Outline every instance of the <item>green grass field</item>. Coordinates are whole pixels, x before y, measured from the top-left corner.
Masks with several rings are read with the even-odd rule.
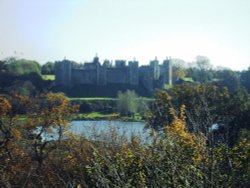
[[[92,112],[90,113],[80,113],[78,114],[76,119],[81,120],[87,119],[92,120],[104,119],[107,120],[114,120],[119,119],[123,121],[144,121],[140,115],[139,113],[136,113],[134,117],[133,118],[131,117],[125,117],[127,116],[120,117],[118,113],[103,114],[99,112]]]
[[[88,98],[82,97],[84,98],[69,98],[70,101],[75,101],[79,100],[88,101],[97,101],[97,100],[101,101],[114,100],[118,100],[115,98],[107,98],[103,97],[102,99],[102,97],[98,97]]]
[[[86,101],[104,101],[113,100],[117,100],[117,98],[113,98],[99,97],[95,97],[89,98],[91,97],[85,97],[79,98],[69,97],[68,99],[71,101],[75,101],[79,100]],[[142,100],[145,101],[151,101],[155,100],[153,98],[149,98],[143,97]]]
[[[85,113],[79,114],[78,113],[78,118],[87,119],[96,119],[101,118],[108,119],[117,118],[118,116],[119,115],[115,113],[109,114],[103,114],[99,112],[91,112],[93,113],[89,113],[83,114]]]
[[[49,80],[54,81],[55,79],[55,75],[42,75],[42,79],[45,80]]]
[[[164,89],[170,89],[174,86],[167,84],[165,84],[164,87]]]

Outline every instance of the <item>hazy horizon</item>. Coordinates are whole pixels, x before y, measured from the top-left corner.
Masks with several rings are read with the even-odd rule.
[[[246,0],[237,1],[231,0],[191,0],[187,1],[179,0],[99,0],[75,0],[71,1],[63,0],[56,0],[52,1],[46,0],[41,1],[23,0],[0,0],[0,23],[1,27],[0,36],[0,59],[12,56],[35,60],[42,64],[48,61],[61,60],[65,58],[79,62],[91,61],[97,52],[101,60],[108,59],[113,60],[118,59],[133,60],[135,57],[141,64],[146,64],[157,56],[160,62],[168,56],[175,58],[182,59],[187,62],[193,62],[196,56],[201,55],[208,57],[214,66],[219,66],[228,67],[234,70],[240,70],[247,69],[250,65],[250,27],[248,19],[250,16],[250,1]]]

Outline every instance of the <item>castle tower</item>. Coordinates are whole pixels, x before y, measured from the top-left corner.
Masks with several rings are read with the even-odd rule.
[[[93,64],[95,65],[96,69],[96,84],[99,85],[100,85],[100,81],[101,83],[100,79],[101,75],[100,77],[101,71],[101,66],[99,61],[99,57],[97,55],[94,57]]]
[[[163,61],[163,63],[161,73],[163,76],[163,84],[173,85],[172,84],[172,62],[171,57],[167,57],[166,60]]]
[[[155,59],[155,60],[150,61],[150,66],[152,73],[152,79],[155,80],[159,79],[160,75],[159,61],[158,60],[156,56]]]
[[[72,65],[71,61],[65,59],[62,61],[56,62],[55,65],[55,81],[56,85],[63,85],[69,87],[70,87],[71,83],[71,71]]]
[[[138,66],[139,62],[134,59],[133,61],[129,61],[129,84],[134,85],[138,85],[139,83],[139,70]]]

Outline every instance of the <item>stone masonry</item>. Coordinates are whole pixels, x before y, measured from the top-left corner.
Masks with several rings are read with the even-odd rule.
[[[172,67],[171,58],[166,58],[161,65],[156,57],[155,60],[150,61],[150,65],[144,65],[139,67],[139,62],[135,60],[129,61],[127,65],[125,60],[116,60],[114,66],[110,61],[106,60],[101,64],[98,57],[95,57],[93,61],[89,63],[85,63],[82,65],[77,65],[71,61],[64,59],[66,60],[56,62],[55,69],[55,84],[70,87],[81,84],[101,85],[103,86],[109,84],[126,84],[135,86],[141,84],[148,90],[152,92],[154,88],[163,88],[165,84],[172,85]]]

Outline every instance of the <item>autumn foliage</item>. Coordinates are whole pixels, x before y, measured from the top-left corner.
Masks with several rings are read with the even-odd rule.
[[[128,137],[119,134],[114,130],[110,130],[93,140],[89,140],[79,135],[74,135],[68,132],[69,124],[78,108],[72,105],[68,99],[62,94],[55,94],[51,93],[34,98],[25,97],[16,95],[0,97],[0,187],[250,187],[250,133],[246,130],[240,130],[238,139],[231,145],[221,140],[211,143],[210,139],[218,133],[197,131],[189,128],[190,118],[191,101],[186,101],[187,105],[180,105],[179,109],[172,104],[170,96],[164,92],[158,94],[152,111],[148,112],[148,124],[157,125],[157,129],[151,128],[151,136],[146,140],[138,135]],[[215,100],[231,100],[226,96],[220,96]],[[209,95],[218,95],[212,91]],[[211,113],[214,109],[209,109]]]

